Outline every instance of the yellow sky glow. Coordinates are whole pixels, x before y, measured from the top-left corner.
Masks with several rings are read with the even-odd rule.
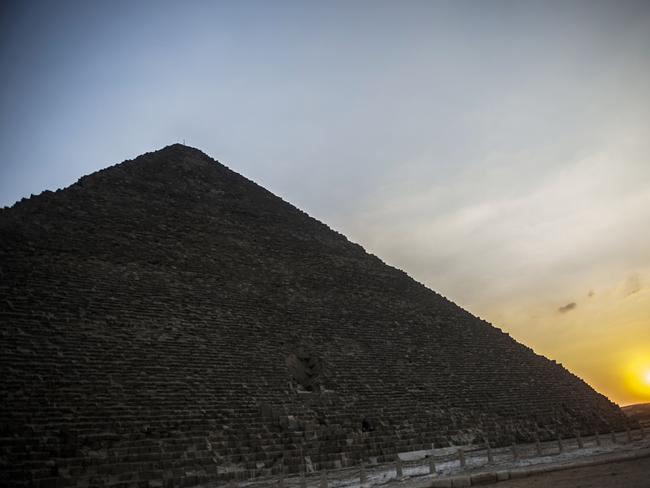
[[[625,279],[616,286],[582,293],[582,298],[577,300],[575,308],[562,312],[546,303],[527,303],[480,311],[484,316],[511,333],[518,340],[530,346],[538,353],[557,360],[596,389],[620,405],[650,402],[650,288],[641,288],[630,293]]]
[[[518,167],[502,154],[478,173],[461,177],[443,186],[433,186],[420,190],[388,187],[369,202],[358,225],[366,234],[359,240],[371,250],[476,315],[509,332],[512,337],[550,359],[556,360],[620,406],[650,401],[650,265],[648,252],[650,240],[650,189],[646,150],[642,150],[639,132],[630,129],[606,140],[601,150],[562,165],[524,191],[509,192],[505,187],[496,197],[488,189],[499,184],[509,168]],[[526,154],[519,159],[535,159],[535,154]]]

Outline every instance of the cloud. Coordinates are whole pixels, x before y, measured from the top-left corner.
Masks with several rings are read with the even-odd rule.
[[[627,278],[625,285],[624,292],[624,296],[627,297],[634,294],[639,292],[642,288],[641,284],[641,280],[638,274],[634,273]]]
[[[650,241],[650,230],[642,224],[650,218],[650,170],[640,152],[617,140],[609,142],[588,155],[564,155],[565,164],[562,168],[549,167],[547,159],[526,152],[521,159],[538,158],[540,170],[527,168],[532,175],[522,178],[517,158],[507,154],[493,164],[477,163],[473,172],[458,172],[424,186],[408,175],[408,182],[397,178],[366,197],[362,205],[349,214],[341,227],[343,232],[391,264],[406,270],[417,279],[469,309],[484,313],[513,306],[535,307],[555,311],[558,302],[569,296],[584,295],[584,284],[589,283],[592,290],[605,290],[616,276],[626,276],[647,266],[647,248]],[[617,153],[626,164],[613,164]]]
[[[575,309],[577,306],[578,305],[574,302],[571,302],[567,304],[558,308],[558,312],[563,313],[565,313]]]

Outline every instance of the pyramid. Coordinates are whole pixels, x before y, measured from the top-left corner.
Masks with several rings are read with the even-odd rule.
[[[624,428],[624,417],[619,407],[557,363],[540,355],[384,262],[347,238],[197,150],[176,144],[88,175],[66,189],[39,194],[0,211],[0,468],[0,485],[11,486],[191,486],[202,483],[349,466],[370,460],[380,462],[393,459],[397,452],[489,442],[494,445]]]

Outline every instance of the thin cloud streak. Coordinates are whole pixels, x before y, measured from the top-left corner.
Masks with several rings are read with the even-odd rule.
[[[558,308],[558,312],[563,313],[565,313],[574,310],[577,306],[578,305],[574,302],[571,302],[567,304]]]

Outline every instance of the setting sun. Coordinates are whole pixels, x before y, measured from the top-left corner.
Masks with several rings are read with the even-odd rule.
[[[619,380],[623,389],[629,392],[629,399],[627,404],[640,403],[650,401],[650,356],[647,349],[628,350],[626,359],[621,365]]]

